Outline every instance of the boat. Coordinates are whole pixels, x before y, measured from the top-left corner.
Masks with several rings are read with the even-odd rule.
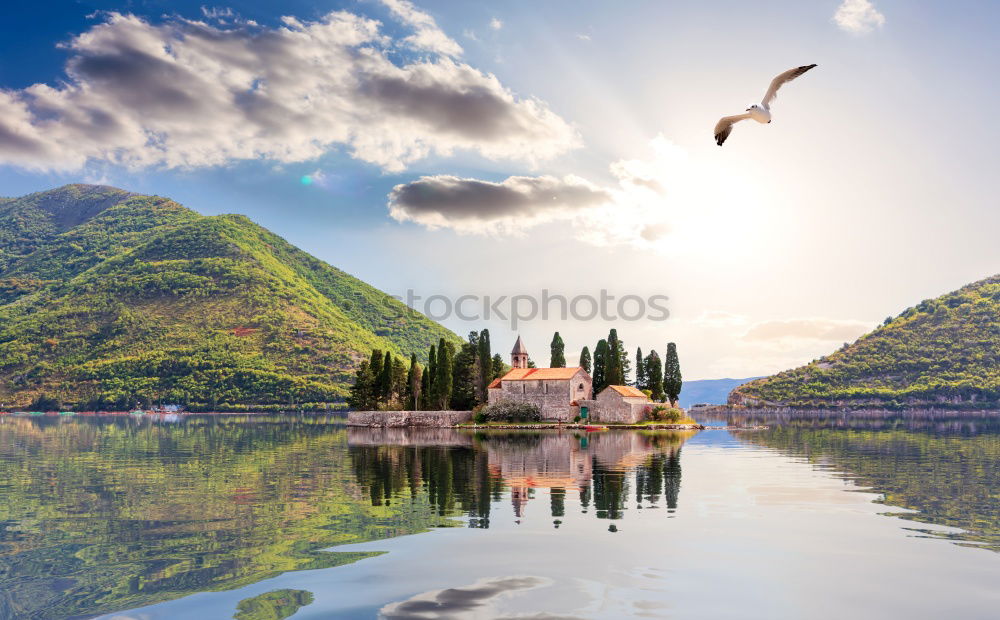
[[[609,430],[607,426],[599,425],[588,425],[590,424],[584,426],[584,430],[588,432],[605,431]]]

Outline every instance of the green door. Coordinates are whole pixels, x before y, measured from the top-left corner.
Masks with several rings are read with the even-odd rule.
[[[586,406],[582,406],[581,409],[581,419],[587,419],[588,417],[588,407]]]

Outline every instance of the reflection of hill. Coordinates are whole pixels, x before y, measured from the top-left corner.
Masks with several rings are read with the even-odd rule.
[[[950,417],[946,419],[917,421],[895,420],[896,428],[888,419],[843,421],[843,426],[823,427],[815,420],[804,420],[775,426],[769,431],[743,433],[739,435],[745,441],[806,457],[811,461],[846,472],[859,484],[884,495],[883,503],[919,511],[903,515],[906,519],[963,529],[969,533],[952,535],[957,540],[984,543],[989,548],[1000,551],[1000,508],[995,497],[1000,484],[1000,436],[994,424],[977,417],[965,421]],[[952,434],[937,430],[933,433],[913,431],[907,427],[915,425],[934,429],[953,429]],[[875,425],[878,430],[860,430],[857,425]]]
[[[730,409],[720,414],[732,425],[749,427],[779,424],[783,425],[794,424],[797,428],[872,430],[903,430],[951,434],[971,435],[990,432],[1000,433],[1000,418],[995,413],[983,412],[956,412],[925,410],[907,410],[896,412],[882,410],[866,411],[785,410],[778,412],[772,410]]]
[[[129,421],[106,424],[71,422],[42,423],[24,418],[0,417],[0,617],[41,618],[87,616],[154,603],[196,592],[240,587],[287,571],[330,567],[369,557],[374,553],[318,551],[326,547],[421,531],[439,522],[427,502],[378,507],[361,498],[343,454],[344,432],[329,425],[303,423],[280,425],[201,420],[170,426],[138,425]]]
[[[400,429],[392,438],[383,433],[373,437],[365,428],[349,435],[350,451],[359,483],[368,490],[374,505],[390,504],[398,497],[411,498],[425,492],[442,516],[460,511],[470,516],[470,527],[489,527],[490,502],[498,500],[504,487],[508,488],[516,517],[521,518],[537,489],[548,489],[552,518],[564,517],[566,491],[578,493],[584,512],[593,504],[598,518],[622,519],[632,471],[634,472],[636,501],[658,504],[662,494],[669,509],[676,509],[680,483],[680,447],[690,434],[673,432],[577,434],[502,431],[471,434],[437,430],[432,438],[424,434],[429,431]],[[394,445],[379,445],[391,439]],[[438,437],[443,432],[451,436]]]

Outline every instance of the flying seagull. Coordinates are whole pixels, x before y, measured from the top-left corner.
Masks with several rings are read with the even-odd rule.
[[[777,92],[782,85],[802,75],[809,70],[817,66],[815,63],[791,69],[780,74],[772,80],[760,104],[753,104],[746,109],[745,113],[721,118],[716,125],[714,131],[716,142],[721,147],[730,134],[735,123],[746,119],[752,119],[760,123],[771,123],[770,105],[777,96]]]

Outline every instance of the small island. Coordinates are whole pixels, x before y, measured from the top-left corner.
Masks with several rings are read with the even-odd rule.
[[[380,410],[374,409],[353,411],[348,414],[348,425],[371,427],[452,427],[522,429],[545,429],[576,428],[590,431],[614,428],[697,430],[704,428],[675,405],[681,382],[675,346],[669,346],[666,371],[662,376],[659,357],[653,351],[647,359],[637,355],[638,376],[647,378],[642,387],[623,385],[622,355],[617,333],[613,329],[607,340],[600,340],[597,350],[603,369],[596,380],[591,376],[589,351],[585,348],[578,366],[566,367],[561,338],[557,332],[553,339],[553,367],[539,368],[532,363],[523,340],[518,336],[510,355],[511,365],[486,385],[486,400],[467,410],[443,409]],[[432,392],[434,387],[421,379],[427,375],[411,365],[408,385],[414,385],[414,392],[419,392],[415,375],[420,374],[422,386]],[[354,392],[355,396],[367,389],[366,367],[359,372]],[[468,349],[478,351],[488,332],[471,336]],[[440,398],[411,397],[407,400],[412,404],[442,402]],[[448,362],[447,343],[445,356],[432,355],[439,369]],[[500,361],[487,355],[469,359],[487,359],[493,365]],[[668,402],[655,402],[652,396],[665,396]],[[664,392],[664,384],[674,391],[668,394]],[[655,376],[650,387],[648,379]]]

